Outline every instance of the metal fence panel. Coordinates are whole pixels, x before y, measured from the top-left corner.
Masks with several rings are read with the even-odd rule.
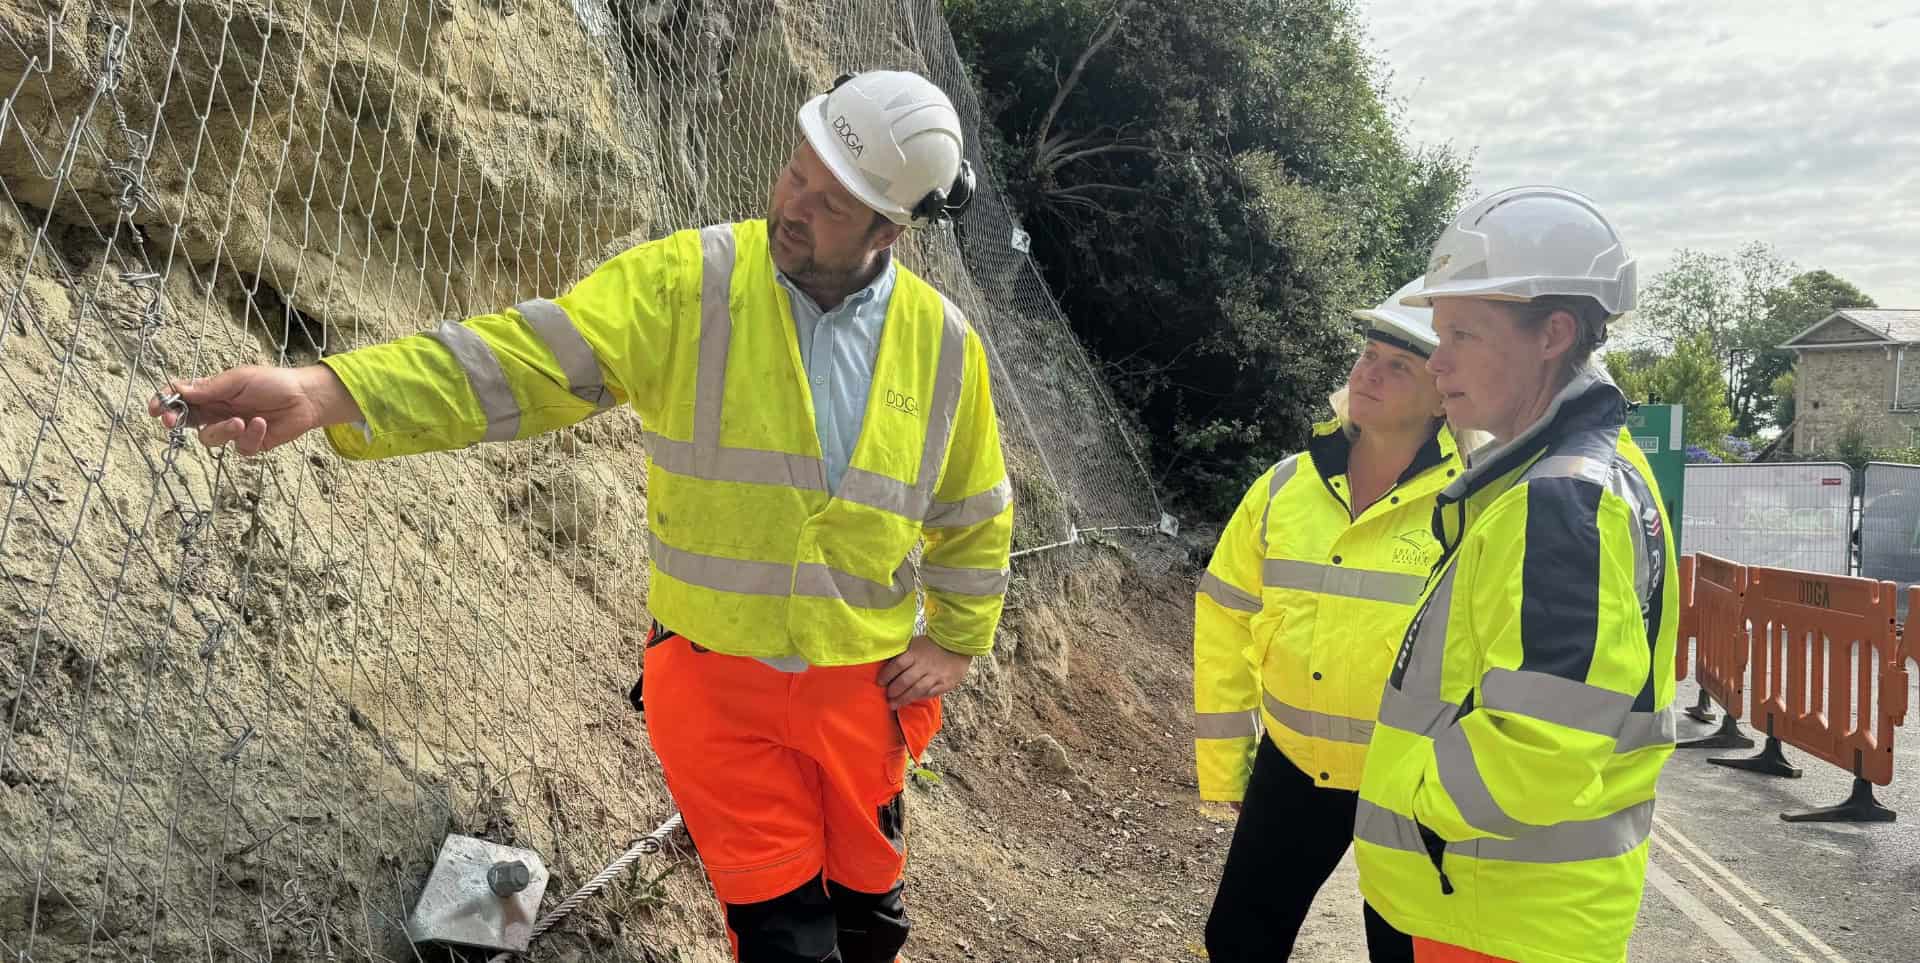
[[[1744,564],[1788,568],[1835,575],[1849,575],[1852,472],[1842,463],[1763,464],[1689,465],[1686,469],[1682,552],[1706,552]]]
[[[1872,463],[1865,468],[1859,529],[1860,574],[1864,577],[1897,582],[1901,590],[1897,595],[1900,619],[1906,619],[1907,588],[1920,582],[1920,465]]]

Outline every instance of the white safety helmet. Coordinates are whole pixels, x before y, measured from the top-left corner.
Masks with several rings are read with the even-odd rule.
[[[1591,200],[1574,192],[1547,186],[1527,186],[1500,191],[1469,206],[1446,228],[1432,249],[1424,288],[1401,299],[1404,305],[1427,307],[1438,297],[1469,297],[1520,302],[1551,295],[1592,297],[1607,313],[1609,322],[1635,307],[1635,263],[1618,234]]]
[[[1379,305],[1371,308],[1354,310],[1353,315],[1368,322],[1366,334],[1369,339],[1377,340],[1414,353],[1424,358],[1429,357],[1438,345],[1438,338],[1434,330],[1431,308],[1406,306],[1401,299],[1420,290],[1425,281],[1425,277],[1419,277],[1403,286]]]
[[[916,225],[956,214],[972,196],[972,168],[964,160],[964,139],[958,114],[946,93],[919,74],[899,71],[872,71],[854,75],[842,75],[829,92],[810,99],[799,111],[800,126],[811,145],[842,185],[869,207],[899,225]]]

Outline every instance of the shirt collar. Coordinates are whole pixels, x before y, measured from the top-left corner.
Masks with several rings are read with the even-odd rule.
[[[782,271],[775,269],[776,279],[794,296],[819,313],[826,314],[844,307],[857,308],[871,301],[890,288],[894,278],[895,264],[890,247],[880,252],[879,257],[882,263],[881,269],[867,285],[851,294],[839,304],[826,308],[821,307]]]

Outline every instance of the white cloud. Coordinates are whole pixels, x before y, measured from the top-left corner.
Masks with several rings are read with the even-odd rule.
[[[1474,151],[1474,188],[1483,193],[1522,183],[1551,183],[1591,194],[1616,222],[1650,279],[1679,247],[1728,251],[1749,239],[1770,242],[1803,268],[1823,267],[1859,285],[1884,306],[1920,308],[1920,2],[1794,2],[1760,5],[1741,0],[1695,0],[1689,3],[1546,0],[1467,0],[1440,8],[1410,0],[1369,0],[1366,12],[1373,47],[1384,59],[1414,139]]]

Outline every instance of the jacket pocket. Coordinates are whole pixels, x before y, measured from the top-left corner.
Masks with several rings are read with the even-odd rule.
[[[1438,875],[1442,895],[1452,896],[1455,891],[1444,865],[1444,859],[1447,843],[1435,832],[1416,820],[1415,824],[1428,855]]]
[[[906,850],[906,819],[903,794],[897,794],[877,808],[877,823],[880,831],[887,839],[896,853],[904,854]]]
[[[678,635],[656,621],[651,625],[647,639],[643,646],[642,670],[630,688],[628,695],[628,700],[633,709],[644,717],[645,712],[644,701],[644,651],[653,649]]]

